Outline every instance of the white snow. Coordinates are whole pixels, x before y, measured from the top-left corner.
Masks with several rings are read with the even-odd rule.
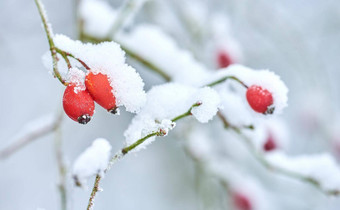
[[[104,42],[99,44],[83,43],[79,41],[74,41],[63,35],[55,35],[54,40],[57,47],[71,54],[86,63],[90,68],[93,73],[100,73],[108,75],[113,90],[112,91],[116,98],[116,102],[117,106],[125,106],[126,110],[130,112],[138,112],[145,103],[146,99],[146,95],[143,89],[144,85],[143,81],[135,69],[125,63],[125,53],[121,49],[119,45],[114,42]]]
[[[288,95],[288,89],[279,76],[272,72],[268,70],[255,70],[242,65],[236,64],[228,67],[224,69],[219,70],[212,76],[206,80],[204,84],[220,79],[226,76],[232,76],[236,77],[249,87],[253,85],[257,85],[262,87],[262,88],[266,89],[272,94],[273,98],[273,106],[275,107],[274,114],[280,114],[287,105],[288,98],[287,93]],[[256,113],[256,117],[263,114]]]
[[[174,83],[168,83],[163,85],[155,86],[147,93],[147,100],[146,104],[138,115],[134,119],[124,134],[126,138],[126,144],[130,145],[139,139],[150,133],[157,131],[159,124],[165,120],[171,120],[177,116],[183,114],[189,110],[191,106],[198,102],[202,105],[193,108],[191,112],[194,117],[201,123],[205,123],[212,119],[217,112],[220,104],[220,100],[216,91],[208,87],[202,88],[196,88]],[[155,139],[151,138],[143,144],[144,147]]]
[[[73,170],[72,174],[76,181],[77,182],[82,185],[82,186],[86,184],[86,179],[94,175],[99,174],[100,176],[104,176],[104,171],[108,165],[109,159],[110,159],[111,147],[110,143],[105,139],[99,138],[94,140],[91,146],[89,147],[82,153],[79,156],[76,160],[73,166]]]
[[[118,34],[117,37],[118,42],[128,49],[131,50],[154,64],[160,68],[172,78],[172,81],[187,84],[195,84],[209,75],[209,72],[203,65],[196,61],[190,52],[180,48],[173,39],[162,31],[158,26],[146,24],[141,24],[143,25],[136,26],[131,32]]]
[[[290,157],[285,154],[281,152],[274,152],[266,154],[266,159],[273,164],[284,169],[289,170],[302,175],[312,178],[316,180],[320,183],[321,188],[325,190],[340,190],[340,169],[335,160],[332,156],[326,153],[322,154],[304,155],[297,156],[293,157]]]
[[[107,1],[97,0],[82,0],[79,7],[79,14],[84,23],[83,28],[85,33],[92,36],[103,39],[103,38],[107,38],[112,27],[115,21],[117,15],[117,11],[111,7]]]
[[[74,67],[70,69],[68,73],[66,82],[70,83],[68,84],[73,84],[77,86],[74,88],[74,92],[77,93],[86,89],[84,82],[85,77],[85,73],[81,70],[75,67]]]

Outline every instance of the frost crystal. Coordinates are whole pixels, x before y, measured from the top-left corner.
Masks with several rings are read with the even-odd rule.
[[[116,102],[117,106],[125,106],[127,111],[132,112],[138,112],[145,103],[146,99],[146,95],[143,89],[144,85],[143,81],[135,69],[125,63],[125,54],[117,44],[113,42],[105,42],[98,44],[91,44],[89,43],[85,44],[79,41],[74,41],[63,35],[55,35],[54,41],[57,47],[71,54],[86,63],[94,74],[100,73],[108,75],[114,96],[116,97]]]
[[[86,149],[76,160],[73,167],[73,175],[77,184],[82,185],[86,184],[86,179],[94,175],[98,174],[102,177],[109,161],[111,149],[111,145],[106,139],[98,138],[93,142],[91,146]]]
[[[126,144],[130,145],[139,139],[149,134],[158,130],[162,124],[169,124],[172,119],[188,111],[193,104],[200,102],[201,105],[193,108],[191,112],[192,114],[199,122],[204,123],[212,119],[217,112],[220,104],[220,100],[216,91],[208,87],[202,88],[198,88],[172,83],[165,84],[153,87],[147,94],[147,100],[146,104],[139,114],[135,117],[125,133],[126,140]],[[144,146],[155,139],[151,138],[141,145]]]

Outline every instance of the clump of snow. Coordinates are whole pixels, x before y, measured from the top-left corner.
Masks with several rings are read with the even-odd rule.
[[[266,154],[266,159],[273,164],[279,167],[296,173],[316,180],[320,185],[322,189],[327,190],[336,190],[340,191],[340,169],[335,160],[332,156],[328,154],[324,154],[304,155],[294,157],[290,157],[280,152],[275,152]]]
[[[216,91],[208,87],[199,88],[173,83],[166,84],[153,87],[147,94],[147,100],[146,104],[138,115],[136,115],[129,127],[125,132],[126,144],[130,145],[139,139],[155,131],[159,128],[159,122],[164,122],[164,120],[170,121],[176,117],[187,112],[194,104],[199,103],[200,105],[192,108],[191,113],[199,122],[204,123],[212,119],[217,112],[220,104],[220,100]],[[151,138],[143,144],[145,146],[155,139]]]
[[[107,38],[112,27],[116,19],[117,11],[111,7],[107,1],[97,0],[82,0],[79,7],[79,15],[83,22],[83,28],[85,33],[93,36],[99,38]]]
[[[288,97],[287,98],[288,89],[279,76],[272,72],[268,70],[254,70],[250,68],[246,67],[242,65],[235,64],[230,66],[227,68],[219,70],[217,73],[208,79],[210,81],[216,81],[226,76],[233,76],[237,78],[243,82],[243,83],[249,87],[253,85],[257,85],[262,87],[262,88],[266,89],[272,94],[273,98],[273,107],[275,107],[274,114],[280,114],[287,105]],[[204,81],[207,82],[207,80]]]
[[[114,42],[104,42],[99,44],[83,43],[79,41],[74,41],[63,35],[55,35],[54,40],[57,47],[73,55],[84,62],[91,70],[94,74],[101,73],[107,75],[110,81],[110,83],[113,89],[112,91],[116,98],[116,102],[117,106],[125,106],[127,111],[132,112],[138,112],[145,103],[146,99],[146,95],[143,89],[144,83],[140,76],[135,69],[125,63],[125,53],[121,49],[119,45]]]
[[[229,123],[235,126],[240,127],[247,126],[255,124],[256,120],[256,117],[254,120],[254,115],[250,112],[254,112],[248,108],[248,105],[244,96],[245,94],[245,90],[241,90],[237,92],[236,91],[232,91],[230,87],[226,85],[224,85],[217,88],[216,88],[220,96],[223,107],[221,110],[221,112],[226,119],[227,119]]]
[[[213,154],[214,154],[214,144],[213,146],[214,141],[213,140],[207,131],[206,127],[196,126],[191,130],[189,132],[188,137],[185,145],[187,149],[190,153],[192,157],[201,162],[203,161],[207,161],[211,159]]]
[[[185,50],[179,48],[173,39],[162,31],[158,26],[144,24],[136,27],[129,33],[122,33],[117,35],[118,42],[128,49],[131,50],[139,55],[143,55],[144,58],[163,70],[167,74],[170,76],[173,81],[185,84],[195,84],[209,75],[209,71],[204,66],[194,59],[191,53]]]
[[[110,159],[111,147],[110,143],[105,139],[99,138],[94,141],[90,147],[89,147],[82,153],[79,156],[76,160],[73,166],[73,170],[72,174],[77,184],[82,186],[86,183],[86,179],[94,175],[98,174],[103,177],[104,171],[108,165],[109,159]]]
[[[74,84],[76,87],[74,88],[74,92],[77,93],[86,89],[84,82],[85,78],[85,73],[81,70],[77,68],[74,67],[69,70],[69,73],[68,73],[66,82],[70,84]]]

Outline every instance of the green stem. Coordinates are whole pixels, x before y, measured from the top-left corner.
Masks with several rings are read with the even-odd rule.
[[[229,79],[231,79],[239,83],[246,88],[248,88],[248,86],[244,84],[241,80],[234,76],[226,76],[216,81],[210,83],[204,86],[208,86],[211,87],[221,83]]]
[[[163,136],[161,132],[159,131],[154,131],[146,136],[141,138],[134,143],[120,150],[111,159],[107,167],[104,172],[105,172],[109,171],[113,164],[122,158],[131,151],[140,145],[148,139],[155,136]],[[88,210],[92,209],[95,196],[99,189],[99,184],[101,180],[101,178],[99,174],[96,177],[94,184],[89,201],[87,209]],[[188,116],[191,116],[191,112],[193,108],[201,105],[201,103],[197,102],[190,107],[188,111],[172,119],[173,123],[174,122]]]
[[[123,155],[127,154],[127,153],[135,148],[141,144],[146,140],[151,137],[156,136],[160,133],[157,131],[152,133],[151,133],[144,137],[138,140],[134,143],[129,146],[126,147],[121,150],[121,151]]]
[[[67,84],[67,83],[62,77],[58,69],[58,60],[54,42],[52,37],[53,35],[52,31],[48,22],[48,19],[44,9],[44,7],[41,1],[39,0],[35,0],[38,10],[42,20],[43,24],[47,37],[50,48],[52,58],[53,62],[53,70],[54,74],[62,84],[66,86]]]
[[[122,49],[132,58],[138,61],[142,64],[162,77],[164,80],[168,82],[171,81],[171,77],[160,68],[156,65],[134,52],[126,47],[120,43]]]
[[[83,65],[85,69],[90,70],[90,67],[88,65],[87,66],[85,62],[80,59],[76,57],[72,54],[63,50],[62,50],[59,48],[55,47],[56,52],[62,55],[62,56],[65,60],[67,64],[68,62],[68,66],[71,66],[70,62],[68,58],[68,56],[76,60],[82,65]]]
[[[93,208],[94,203],[94,199],[96,195],[99,190],[99,182],[100,184],[101,176],[98,174],[97,173],[93,188],[91,194],[90,198],[88,203],[87,210],[92,210]]]

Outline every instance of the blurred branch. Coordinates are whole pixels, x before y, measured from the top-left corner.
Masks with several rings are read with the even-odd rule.
[[[222,121],[225,126],[226,129],[230,129],[234,131],[243,141],[247,146],[250,152],[255,158],[259,163],[269,170],[282,175],[305,182],[312,185],[322,192],[323,193],[327,195],[336,195],[336,196],[340,195],[340,190],[335,189],[333,190],[327,190],[323,189],[319,181],[315,179],[312,177],[306,176],[296,172],[283,168],[280,167],[270,162],[264,157],[263,153],[255,148],[255,146],[252,141],[248,137],[243,134],[241,129],[239,127],[233,126],[229,123],[223,115],[219,112],[218,115]]]
[[[116,153],[111,159],[107,167],[104,172],[106,173],[107,171],[111,169],[112,165],[122,158],[131,151],[143,143],[148,139],[155,136],[164,136],[164,133],[160,130],[153,132],[142,138],[136,141],[132,144],[123,148]],[[99,191],[99,184],[101,180],[101,175],[97,174],[91,194],[89,200],[87,208],[87,210],[91,210],[93,206],[95,197],[97,192]],[[202,105],[199,102],[192,105],[187,112],[177,116],[172,119],[172,122],[175,122],[179,120],[192,115],[191,112],[193,108]]]
[[[19,136],[19,137],[15,138],[12,144],[6,148],[0,151],[0,159],[4,159],[8,157],[26,145],[30,143],[36,139],[41,137],[52,132],[57,129],[60,125],[62,120],[62,112],[59,113],[57,117],[55,117],[51,120],[47,122],[43,123],[40,124],[34,127],[35,128],[28,129],[24,127],[22,132],[25,134]],[[33,122],[27,125],[26,127],[30,127],[30,124],[35,124],[34,120]],[[36,120],[40,122],[41,119]]]
[[[47,37],[50,48],[52,58],[53,62],[53,70],[54,74],[62,84],[66,86],[67,84],[67,83],[62,77],[58,69],[58,59],[56,50],[55,45],[53,41],[53,34],[52,29],[50,23],[48,23],[48,20],[46,12],[44,8],[44,6],[40,0],[35,0],[35,2],[42,20],[43,24]]]
[[[108,38],[111,39],[112,39],[121,28],[129,17],[134,14],[134,10],[137,8],[138,2],[139,1],[145,1],[143,0],[126,0],[126,1],[120,9],[118,13],[117,17],[111,28],[110,33],[109,31]]]
[[[62,135],[60,126],[58,126],[55,130],[55,154],[58,167],[59,175],[59,181],[58,186],[60,194],[61,209],[64,210],[68,209],[67,208],[67,190],[66,186],[67,186],[66,180],[67,168],[66,168],[63,156],[62,147]]]
[[[171,81],[171,77],[160,68],[156,65],[154,64],[150,61],[146,59],[129,49],[125,46],[120,43],[122,49],[132,58],[138,61],[145,66],[159,75],[166,81],[168,82]]]

